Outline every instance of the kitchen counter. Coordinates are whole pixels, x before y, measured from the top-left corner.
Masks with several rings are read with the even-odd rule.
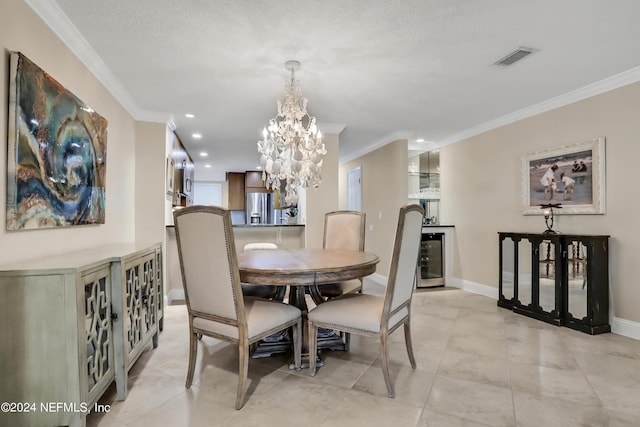
[[[232,226],[235,228],[264,228],[285,227],[304,227],[304,224],[236,224]],[[166,228],[173,228],[176,226],[172,225],[166,225]]]
[[[232,226],[235,228],[263,228],[284,227],[304,227],[304,224],[236,224]]]
[[[250,243],[274,243],[280,248],[298,248],[305,247],[305,228],[303,224],[280,224],[241,224],[233,226],[236,248],[240,253],[243,249],[245,244]]]

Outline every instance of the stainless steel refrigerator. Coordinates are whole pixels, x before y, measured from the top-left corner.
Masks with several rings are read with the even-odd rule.
[[[274,195],[272,193],[256,192],[246,194],[246,224],[279,224],[283,223],[282,209],[275,209]]]

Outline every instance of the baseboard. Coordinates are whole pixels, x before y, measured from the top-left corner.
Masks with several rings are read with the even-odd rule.
[[[498,288],[458,278],[448,278],[446,284],[448,286],[459,288],[469,292],[485,296],[491,298],[495,299],[497,302],[498,296]]]
[[[178,300],[185,300],[185,296],[184,291],[183,289],[176,289],[169,291],[166,297],[167,299],[167,305],[171,304],[173,301]]]
[[[385,287],[386,287],[388,281],[387,277],[378,273],[374,273],[366,277],[366,279],[368,279],[372,281]]]
[[[447,278],[445,286],[449,286],[458,288],[477,294],[489,297],[497,300],[498,296],[498,289],[493,287],[457,278]],[[368,279],[376,283],[386,287],[388,281],[387,277],[377,273],[373,273],[365,278]]]
[[[462,289],[469,292],[485,296],[498,300],[498,288],[458,278],[448,278],[446,285]],[[612,325],[612,332],[621,335],[638,340],[640,340],[640,323],[627,320],[621,318],[613,317]],[[184,289],[175,289],[170,291],[165,297],[165,302],[167,305],[176,300],[185,300]],[[367,278],[375,283],[386,287],[387,283],[387,277],[377,273],[367,276]]]
[[[457,278],[449,278],[446,285],[458,288],[474,293],[486,296],[498,300],[498,288]],[[640,323],[620,318],[614,317],[611,326],[613,334],[614,333],[628,337],[633,339],[640,340]]]
[[[612,332],[621,335],[638,340],[640,340],[640,323],[631,321],[624,319],[613,317],[612,328]]]

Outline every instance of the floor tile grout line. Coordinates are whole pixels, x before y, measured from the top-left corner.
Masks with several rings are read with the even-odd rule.
[[[504,318],[505,336],[505,347],[507,353],[506,355],[507,373],[511,398],[513,419],[516,425],[518,425],[518,421],[516,407],[515,398],[515,394],[512,377],[511,366],[509,355],[509,349],[508,340],[506,336],[506,318]]]
[[[608,417],[609,420],[625,419],[626,415],[632,419],[637,416],[636,414],[617,410],[613,408],[605,407],[593,383],[586,374],[584,363],[579,363],[575,356],[579,354],[584,354],[596,357],[601,353],[617,357],[621,357],[632,360],[637,360],[637,358],[626,356],[629,351],[633,354],[635,350],[633,346],[623,347],[619,341],[615,341],[615,337],[611,337],[611,342],[615,345],[609,349],[608,345],[609,341],[605,340],[600,337],[600,340],[592,340],[598,343],[595,347],[587,343],[576,349],[574,344],[582,344],[576,340],[583,337],[560,332],[557,336],[561,340],[557,342],[568,350],[575,368],[570,369],[584,378],[599,402],[598,409],[601,413],[603,418]],[[455,325],[461,323],[460,314],[462,309],[468,309],[467,305],[473,301],[474,296],[466,295],[456,302],[457,306],[456,318],[450,324],[444,347],[439,353],[436,358],[431,359],[430,366],[433,361],[437,360],[437,367],[433,373],[433,380],[429,386],[424,403],[419,412],[418,421],[415,425],[421,425],[420,422],[427,410],[444,415],[455,417],[464,420],[469,418],[461,418],[455,414],[451,414],[438,409],[427,408],[428,403],[434,390],[436,380],[443,377],[454,378],[472,382],[487,384],[496,387],[501,387],[494,383],[486,383],[482,381],[467,379],[460,377],[452,377],[443,373],[443,364],[450,348],[453,329]],[[511,324],[511,318],[507,316],[502,316],[502,321],[501,325],[504,336],[507,367],[507,376],[508,384],[506,388],[510,389],[513,415],[514,420],[517,423],[516,401],[515,394],[522,394],[544,399],[550,399],[554,397],[547,394],[515,390],[513,380],[514,370],[517,363],[517,359],[513,365],[510,356],[509,344],[512,340],[507,339],[507,325]],[[528,333],[521,343],[526,346],[530,345],[535,345],[543,351],[542,348],[553,348],[555,345],[549,345],[550,341],[545,338],[545,344],[540,344],[541,339],[535,339],[535,334],[539,331],[544,331],[551,330],[544,327],[535,327],[538,325],[528,324],[522,324],[523,331],[532,331],[533,340],[529,338]],[[180,393],[184,393],[184,389],[179,393],[166,399],[149,409],[143,414],[138,414],[129,421],[125,422],[115,417],[111,419],[120,425],[127,426],[134,425],[138,419],[149,411],[153,411],[180,395]],[[367,394],[366,391],[353,389],[362,378],[369,368],[370,370],[379,358],[379,355],[366,363],[367,367],[358,375],[356,380],[346,387],[340,386],[343,395],[353,390],[358,392]],[[594,405],[585,405],[584,403],[573,400],[566,400],[561,397],[557,399],[564,403],[583,408],[592,408]],[[144,366],[144,372],[148,369],[164,373],[164,371],[153,364],[160,360],[156,358],[150,358],[147,362],[148,366]],[[525,363],[526,365],[539,366],[543,366],[554,369],[565,370],[562,366],[555,366],[541,365],[542,359],[535,363]],[[294,374],[290,372],[287,375],[282,377],[277,383],[270,385],[269,390],[276,387],[286,378]],[[325,422],[333,410],[337,407],[338,403],[327,412],[321,422]],[[99,422],[103,424],[109,423],[109,419],[102,418]],[[174,338],[176,346],[179,346],[182,340]],[[483,304],[484,309],[481,313],[490,313]],[[165,339],[164,343],[173,344],[170,339]],[[166,373],[171,377],[176,379],[176,376]],[[620,354],[611,353],[611,351],[619,352]],[[514,350],[520,352],[527,349]],[[427,313],[423,306],[422,312]],[[381,398],[380,396],[373,394],[371,395]],[[550,359],[552,365],[554,359]],[[176,315],[175,319],[180,319]],[[139,374],[144,373],[140,370]],[[586,339],[591,338],[587,336]]]
[[[133,417],[129,422],[125,422],[125,421],[118,417],[118,414],[114,415],[115,420],[119,422],[128,425],[130,421],[131,423],[142,418],[148,414],[151,413],[164,404],[180,395],[184,393],[186,389],[182,389],[176,393],[159,402],[159,403],[148,410],[142,413],[138,416]],[[163,372],[152,368],[154,371],[163,373],[163,375],[167,375],[173,379],[174,378]]]

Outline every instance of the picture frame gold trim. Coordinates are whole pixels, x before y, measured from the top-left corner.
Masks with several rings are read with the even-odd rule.
[[[544,215],[541,204],[558,203],[563,207],[554,211],[555,214],[563,215],[572,214],[605,214],[605,137],[598,137],[549,148],[525,154],[522,158],[522,215]],[[547,186],[546,192],[541,178],[548,172],[555,180],[555,190],[553,183]],[[570,184],[566,191],[560,177],[564,174],[574,181],[572,189]],[[574,162],[579,166],[582,161],[586,167],[582,170],[574,167]],[[552,165],[557,167],[552,171]]]

